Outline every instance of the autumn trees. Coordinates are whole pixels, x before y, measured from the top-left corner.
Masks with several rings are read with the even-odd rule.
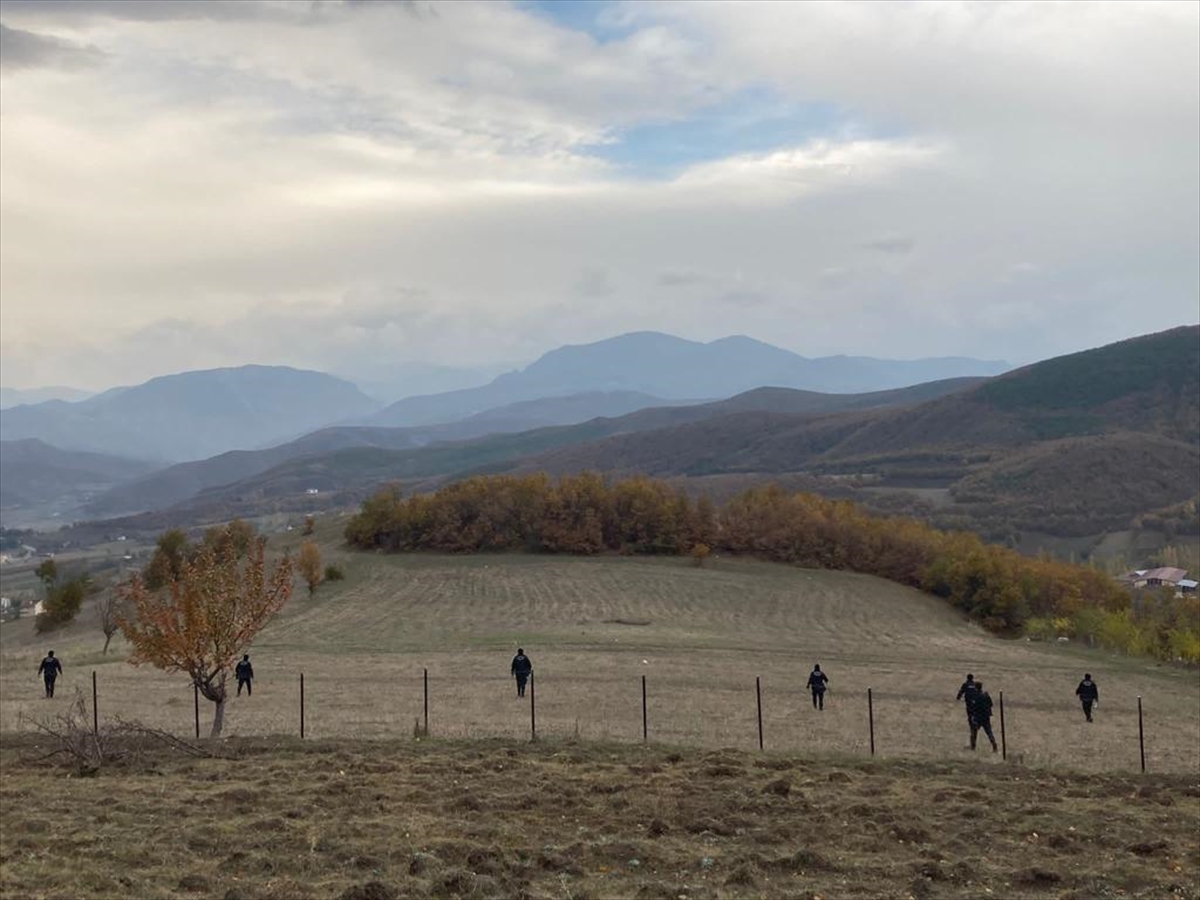
[[[219,736],[223,727],[227,676],[244,649],[288,600],[292,591],[293,567],[288,556],[268,566],[265,537],[254,537],[246,544],[246,529],[239,528],[214,533],[196,548],[172,539],[166,543],[164,566],[172,566],[177,558],[177,569],[157,591],[144,576],[137,575],[119,588],[120,598],[128,606],[119,619],[120,629],[133,648],[130,660],[134,665],[147,664],[169,671],[186,673],[202,695],[216,705],[211,736]]]
[[[545,475],[477,477],[454,483],[430,495],[404,497],[398,485],[389,485],[364,502],[345,530],[347,541],[358,547],[398,551],[431,550],[446,552],[511,551],[587,554],[604,552],[683,555],[702,560],[705,551],[739,554],[808,567],[851,570],[873,574],[938,595],[992,631],[1017,635],[1032,620],[1086,618],[1093,610],[1116,634],[1125,611],[1151,653],[1189,659],[1200,644],[1200,625],[1176,602],[1166,612],[1144,605],[1131,610],[1129,593],[1103,573],[1083,566],[1026,557],[1009,548],[988,544],[971,533],[939,531],[912,519],[872,516],[854,504],[768,486],[747,490],[718,508],[706,498],[695,499],[663,482],[641,477],[612,482],[587,472],[553,481]]]

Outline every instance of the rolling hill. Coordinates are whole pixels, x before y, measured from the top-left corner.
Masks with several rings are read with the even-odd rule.
[[[353,385],[322,373],[282,367],[246,366],[238,368],[205,370],[160,377],[134,387],[114,389],[76,403],[53,401],[4,410],[0,418],[0,435],[5,440],[35,438],[59,447],[158,461],[203,459],[229,450],[259,447],[291,438],[339,419],[368,413],[379,406]]]
[[[83,400],[93,396],[92,392],[64,386],[47,386],[42,387],[23,389],[0,387],[0,410],[22,405],[36,404],[51,400],[59,400],[71,402]]]
[[[34,439],[0,442],[0,510],[4,511],[6,524],[11,521],[34,521],[73,510],[87,497],[121,483],[145,474],[153,468],[151,463],[95,453],[65,451]]]
[[[1006,363],[953,358],[902,361],[840,356],[811,359],[743,336],[728,337],[705,344],[654,332],[638,332],[580,346],[567,346],[551,351],[523,370],[502,374],[486,386],[440,394],[406,398],[368,417],[362,424],[394,426],[423,425],[454,421],[489,408],[542,397],[590,391],[635,391],[666,398],[727,397],[766,385],[840,394],[872,392],[963,376],[992,376],[1009,368]]]
[[[380,482],[393,479],[422,480],[473,471],[504,469],[553,448],[586,444],[611,435],[655,431],[676,425],[740,415],[774,416],[792,422],[843,410],[908,406],[980,383],[980,379],[954,379],[871,394],[833,395],[773,388],[755,390],[726,400],[688,406],[651,408],[614,418],[600,418],[574,425],[539,429],[404,449],[413,429],[333,429],[311,434],[287,449],[294,454],[300,445],[308,451],[237,481],[221,483],[199,493],[180,508],[180,515],[220,516],[255,509],[305,509],[356,501]],[[143,484],[162,484],[170,469],[144,480]],[[275,450],[254,458],[255,465],[265,461]],[[305,493],[310,489],[321,491],[319,501]],[[354,444],[339,443],[356,437]]]
[[[743,412],[555,449],[513,464],[513,470],[564,473],[587,469],[667,475],[803,472],[828,476],[866,478],[896,485],[947,486],[964,505],[953,514],[1030,528],[1052,524],[1065,533],[1091,533],[1122,526],[1139,513],[1186,500],[1200,491],[1200,328],[1193,325],[1035,364],[912,408],[847,413],[812,419],[777,413]]]
[[[600,416],[614,416],[667,402],[658,398],[634,392],[598,392],[524,402],[489,410],[456,423],[407,429],[360,426],[336,426],[321,429],[285,444],[261,450],[235,450],[203,460],[177,464],[117,487],[92,501],[86,510],[89,515],[110,516],[159,509],[184,501],[206,489],[250,478],[288,461],[353,448],[396,450],[415,449],[439,442],[466,440],[486,435],[519,432],[549,426],[576,423]]]

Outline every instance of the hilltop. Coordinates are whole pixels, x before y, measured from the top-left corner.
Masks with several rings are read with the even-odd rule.
[[[370,412],[379,406],[351,384],[322,373],[275,366],[247,366],[182,373],[156,378],[134,387],[116,388],[78,402],[51,401],[6,409],[0,417],[0,432],[5,440],[34,438],[65,449],[98,452],[158,462],[200,459],[233,449],[257,447],[289,439],[335,420]]]
[[[994,375],[1009,368],[1006,363],[953,357],[906,361],[840,356],[811,359],[744,336],[728,337],[705,344],[655,332],[637,332],[585,345],[563,347],[547,353],[523,370],[504,374],[482,387],[401,400],[370,416],[363,424],[398,426],[424,425],[456,420],[489,408],[540,397],[591,391],[632,391],[675,400],[702,397],[727,397],[767,385],[836,394],[868,393],[957,377]]]

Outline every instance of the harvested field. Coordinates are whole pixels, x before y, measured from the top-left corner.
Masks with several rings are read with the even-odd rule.
[[[47,746],[27,734],[7,738],[0,753],[0,892],[5,898],[176,897],[375,900],[414,896],[442,898],[637,898],[841,897],[1176,898],[1200,898],[1200,787],[1195,776],[1090,775],[955,763],[873,762],[857,758],[815,760],[789,755],[558,742],[463,741],[353,742],[241,739],[221,743],[219,751],[231,758],[194,760],[163,751],[130,767],[107,767],[83,780],[50,761],[32,762]]]
[[[1197,672],[1080,649],[992,638],[936,598],[869,576],[720,558],[701,569],[677,559],[492,556],[394,556],[344,552],[330,538],[324,548],[326,560],[344,566],[347,580],[323,586],[311,600],[303,589],[251,650],[258,678],[253,697],[230,701],[227,733],[242,736],[299,733],[299,674],[306,675],[306,728],[309,738],[410,738],[422,710],[422,669],[430,672],[430,727],[434,738],[526,737],[530,727],[528,701],[517,701],[507,672],[516,645],[525,646],[536,666],[538,732],[543,738],[641,742],[641,677],[646,676],[650,740],[695,747],[757,749],[755,677],[762,678],[765,744],[769,751],[866,756],[868,749],[866,690],[874,690],[877,749],[881,758],[968,759],[964,710],[952,698],[965,672],[974,671],[997,699],[1004,691],[1008,745],[1015,762],[1097,772],[1129,771],[1138,768],[1137,696],[1144,696],[1149,771],[1194,774],[1200,770],[1200,683]],[[119,639],[107,659],[98,653],[103,638],[84,618],[49,642],[34,637],[29,620],[0,625],[0,732],[13,733],[61,703],[44,701],[34,670],[47,645],[56,648],[67,669],[59,688],[64,704],[79,688],[90,701],[90,670],[98,671],[101,717],[120,715],[187,735],[192,731],[192,692],[185,679],[125,665]],[[1102,699],[1095,724],[1086,726],[1072,692],[1085,669],[1096,675]],[[818,660],[831,679],[826,711],[814,712],[802,687],[808,670]],[[205,729],[212,705],[201,703]]]

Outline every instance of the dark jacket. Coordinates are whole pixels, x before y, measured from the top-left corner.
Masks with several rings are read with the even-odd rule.
[[[235,674],[238,681],[248,681],[254,678],[253,669],[251,663],[247,660],[239,661],[235,669]]]
[[[976,689],[976,682],[972,681],[964,681],[964,682],[959,689],[955,699],[959,700],[967,696],[967,703],[970,704],[970,696]]]
[[[990,721],[992,716],[993,702],[990,696],[986,691],[972,690],[967,693],[968,711],[973,720],[980,723]]]
[[[807,682],[807,686],[815,693],[825,693],[828,678],[824,673],[818,670],[814,670],[810,675]]]
[[[38,674],[44,674],[47,679],[54,679],[62,672],[62,668],[61,664],[57,658],[48,656],[42,660],[39,666]]]
[[[513,674],[519,677],[527,677],[532,671],[532,664],[529,658],[523,654],[519,654],[512,660],[511,670]]]
[[[1098,701],[1098,688],[1094,681],[1082,680],[1076,690],[1076,695],[1084,702],[1090,702]]]

